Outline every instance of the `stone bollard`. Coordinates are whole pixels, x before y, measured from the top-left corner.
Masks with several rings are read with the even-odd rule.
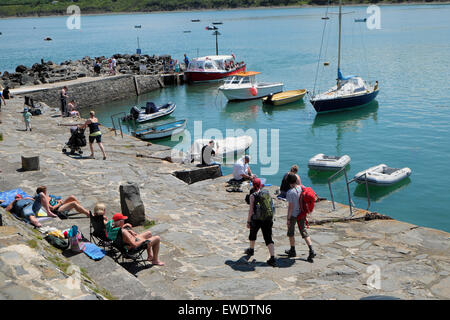
[[[22,171],[33,171],[40,170],[39,157],[40,156],[26,157],[23,156],[21,157],[22,161]]]
[[[137,226],[142,225],[145,221],[145,208],[140,196],[139,186],[135,183],[128,182],[128,183],[124,185],[120,185],[119,192],[120,190],[120,198],[122,214],[128,217],[126,222],[131,224],[133,226]]]

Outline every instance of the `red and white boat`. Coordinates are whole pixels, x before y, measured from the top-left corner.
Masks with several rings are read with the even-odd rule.
[[[192,59],[185,73],[186,80],[189,82],[193,82],[216,81],[240,72],[245,72],[246,66],[244,62],[236,62],[234,55],[214,55],[212,56],[208,56],[196,58]]]

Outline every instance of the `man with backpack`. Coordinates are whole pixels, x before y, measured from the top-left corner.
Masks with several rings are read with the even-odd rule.
[[[309,248],[309,254],[307,261],[312,263],[313,259],[316,255],[312,247],[311,239],[306,229],[307,220],[306,219],[306,214],[311,212],[303,207],[302,211],[301,205],[303,193],[302,194],[303,189],[310,189],[297,184],[297,176],[292,172],[288,174],[287,180],[290,187],[290,189],[287,193],[286,199],[289,202],[287,218],[287,235],[289,238],[290,246],[291,246],[289,250],[285,250],[285,253],[290,257],[296,257],[295,243],[295,239],[294,235],[296,222],[297,223],[302,237],[305,241]]]
[[[276,265],[276,261],[274,255],[274,244],[272,237],[273,218],[275,210],[271,196],[267,190],[262,190],[263,186],[259,178],[255,178],[253,181],[253,188],[254,192],[250,195],[250,205],[247,222],[247,226],[250,230],[249,238],[250,246],[245,252],[248,256],[252,256],[254,252],[255,243],[259,229],[261,228],[265,242],[270,254],[270,259],[266,261],[268,265],[275,267]]]

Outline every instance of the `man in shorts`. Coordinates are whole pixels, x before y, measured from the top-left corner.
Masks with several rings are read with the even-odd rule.
[[[289,191],[287,192],[286,199],[289,204],[288,208],[287,221],[287,235],[289,238],[290,245],[290,249],[284,252],[290,257],[296,257],[295,243],[295,239],[294,235],[296,222],[298,224],[299,230],[302,237],[305,241],[309,248],[309,255],[307,261],[312,263],[313,259],[316,255],[312,247],[311,239],[307,231],[306,226],[306,217],[301,217],[298,221],[297,219],[300,214],[300,207],[299,200],[302,189],[301,185],[296,184],[298,180],[296,174],[290,172],[287,177],[287,181],[290,187]]]

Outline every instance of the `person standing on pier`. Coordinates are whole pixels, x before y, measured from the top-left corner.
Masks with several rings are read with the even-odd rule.
[[[26,128],[25,131],[28,131],[29,128],[30,132],[32,131],[31,122],[32,115],[29,111],[28,108],[24,108],[23,115]]]
[[[298,218],[301,213],[300,210],[300,197],[302,190],[302,186],[297,184],[298,180],[297,175],[291,172],[287,176],[287,181],[290,186],[290,189],[287,193],[286,198],[289,203],[288,207],[287,220],[287,235],[289,238],[290,246],[291,246],[289,250],[285,250],[285,253],[290,257],[296,257],[295,243],[295,239],[294,235],[296,222],[297,223],[302,237],[305,241],[309,248],[309,255],[307,261],[312,263],[313,259],[316,255],[312,247],[312,242],[310,237],[306,229],[306,216]]]
[[[288,173],[285,174],[282,180],[280,188],[280,194],[277,198],[286,199],[287,192],[290,190],[290,186],[287,180],[289,173],[294,173],[297,177],[297,185],[301,185],[301,182],[300,178],[297,173],[298,171],[298,167],[297,165],[293,165]]]
[[[94,159],[94,155],[93,144],[96,140],[103,154],[103,160],[106,160],[106,155],[104,147],[101,140],[102,134],[99,127],[99,123],[97,118],[95,117],[95,113],[94,111],[90,111],[90,117],[84,124],[80,126],[83,130],[84,129],[88,126],[90,131],[89,138],[89,144],[91,153],[90,158]]]
[[[188,68],[189,64],[189,59],[186,54],[184,54],[184,58],[185,70]]]
[[[67,100],[69,97],[67,93],[68,89],[67,86],[64,86],[61,91],[60,95],[61,107],[61,115],[62,117],[66,117],[68,115],[67,112]]]

